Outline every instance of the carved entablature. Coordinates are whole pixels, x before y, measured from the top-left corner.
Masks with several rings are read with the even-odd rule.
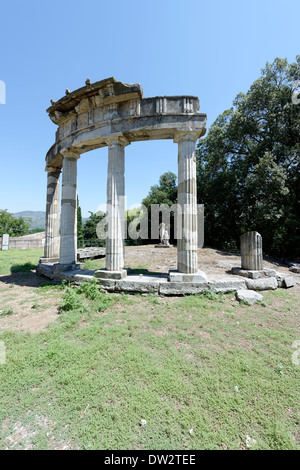
[[[206,115],[199,112],[199,99],[194,96],[159,96],[151,98],[144,98],[143,91],[140,84],[125,84],[117,81],[113,77],[92,84],[88,79],[85,86],[72,92],[68,91],[67,95],[56,102],[52,100],[52,106],[47,109],[50,119],[59,126],[56,135],[56,143],[49,151],[46,158],[48,166],[54,159],[56,166],[61,157],[60,152],[72,147],[81,153],[106,145],[108,137],[116,135],[124,135],[130,141],[157,139],[173,139],[177,132],[195,132],[202,136],[206,130]]]

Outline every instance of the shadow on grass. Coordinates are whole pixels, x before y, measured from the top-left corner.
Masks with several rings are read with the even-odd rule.
[[[10,269],[11,273],[15,273],[28,272],[36,268],[36,265],[30,262],[29,262],[22,264],[18,264],[12,265]]]
[[[20,286],[34,287],[38,288],[47,285],[56,285],[61,282],[50,280],[43,276],[38,276],[35,271],[37,265],[29,262],[22,264],[16,264],[10,267],[11,274],[0,275],[0,282],[5,284],[9,284],[12,288],[14,284]]]

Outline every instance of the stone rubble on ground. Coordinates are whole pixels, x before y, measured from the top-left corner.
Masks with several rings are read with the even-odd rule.
[[[290,271],[296,273],[300,273],[300,264],[298,263],[293,263],[289,268]]]
[[[246,279],[246,284],[248,289],[253,290],[273,290],[277,289],[278,286],[277,281],[275,277],[265,277],[267,278],[251,279]]]
[[[236,296],[237,300],[241,302],[242,301],[252,305],[253,304],[263,300],[263,295],[259,294],[256,292],[252,290],[245,289],[241,289],[236,292]]]

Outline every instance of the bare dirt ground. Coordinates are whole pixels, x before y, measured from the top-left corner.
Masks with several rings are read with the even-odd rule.
[[[9,275],[0,275],[0,331],[7,330],[25,331],[35,333],[47,327],[49,323],[56,320],[59,312],[58,310],[60,302],[60,295],[56,293],[41,293],[37,288],[45,283],[46,279],[38,277],[34,271],[30,271],[25,273],[16,273]]]
[[[126,266],[133,267],[147,265],[147,269],[154,272],[167,273],[169,269],[176,269],[177,263],[177,251],[176,247],[166,248],[155,248],[155,245],[148,245],[144,246],[128,246],[125,250],[125,262]],[[241,257],[237,254],[232,252],[217,250],[210,248],[203,248],[198,250],[198,265],[201,270],[208,274],[225,274],[229,272],[232,267],[241,267]],[[264,259],[264,267],[270,269],[274,269],[280,272],[289,273],[300,280],[300,276],[290,272],[286,265],[276,260],[269,259]]]
[[[59,314],[62,291],[48,291],[42,292],[39,288],[48,280],[42,277],[38,277],[33,270],[25,273],[15,273],[0,276],[0,331],[11,330],[35,333],[44,329],[52,322],[56,320]],[[153,245],[131,247],[126,247],[125,265],[132,268],[141,268],[155,273],[167,273],[169,269],[176,269],[177,257],[176,247],[166,248],[157,248]],[[229,272],[232,267],[240,267],[240,256],[234,253],[207,248],[202,248],[198,253],[198,260],[199,268],[208,274],[215,274],[224,275]],[[300,298],[300,274],[291,273],[287,266],[275,260],[265,259],[264,267],[291,274],[295,280],[295,285],[292,289],[294,296]]]

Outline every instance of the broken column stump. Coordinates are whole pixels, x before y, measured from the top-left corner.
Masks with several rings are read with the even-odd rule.
[[[241,243],[241,265],[242,269],[246,270],[250,270],[259,271],[263,269],[262,236],[256,231],[252,231],[242,235],[240,239]]]

